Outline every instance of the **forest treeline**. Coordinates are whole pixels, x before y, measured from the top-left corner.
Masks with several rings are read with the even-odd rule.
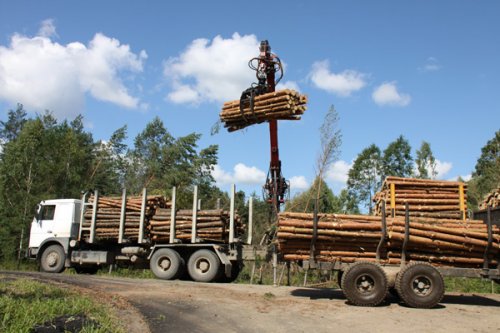
[[[83,117],[79,116],[72,120],[57,121],[50,112],[30,117],[20,103],[16,109],[7,111],[7,119],[0,122],[0,261],[15,257],[22,237],[26,246],[30,225],[36,204],[43,200],[55,198],[80,198],[83,190],[98,189],[102,195],[119,195],[124,187],[131,194],[139,194],[144,186],[149,193],[170,196],[171,188],[176,185],[179,207],[191,208],[192,204],[192,188],[197,185],[203,208],[214,208],[218,198],[223,208],[229,208],[229,195],[217,187],[211,173],[211,168],[218,163],[218,145],[199,147],[200,134],[194,133],[174,138],[159,118],[152,119],[134,139],[132,147],[127,145],[127,126],[120,127],[106,140],[95,140],[90,132],[84,129]],[[347,187],[336,196],[324,180],[324,169],[319,173],[309,189],[296,195],[286,204],[285,209],[295,211],[312,211],[317,203],[320,212],[355,213],[371,210],[371,199],[386,175],[432,178],[437,177],[436,162],[429,143],[423,142],[413,157],[410,143],[401,135],[383,150],[373,144],[362,150],[354,162],[348,174]],[[500,184],[500,129],[484,146],[468,184],[470,207],[476,207],[486,193]],[[253,193],[254,200],[255,234],[257,241],[271,225],[269,217],[271,213],[267,202]],[[340,142],[340,133],[327,126],[322,125],[323,157],[333,160],[335,155],[327,155],[339,150]],[[238,191],[236,200],[238,210],[245,222],[247,217],[248,194]]]

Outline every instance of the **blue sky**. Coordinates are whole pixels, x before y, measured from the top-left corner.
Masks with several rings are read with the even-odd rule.
[[[284,176],[291,180],[294,192],[302,189],[314,179],[315,160],[320,147],[318,129],[330,105],[334,105],[340,116],[340,126],[343,136],[340,158],[329,170],[327,181],[337,193],[344,185],[347,170],[360,151],[374,142],[382,149],[402,134],[407,138],[415,151],[424,139],[429,142],[438,161],[439,179],[450,179],[471,174],[481,149],[500,127],[500,2],[496,1],[244,1],[145,1],[0,1],[0,120],[19,102],[32,113],[50,109],[60,119],[82,113],[87,127],[97,139],[107,139],[114,130],[126,124],[130,142],[157,115],[174,136],[185,135],[194,131],[203,134],[200,145],[219,144],[219,162],[214,175],[223,189],[232,181],[241,189],[260,192],[269,163],[269,135],[266,123],[235,133],[222,132],[212,136],[210,132],[224,101],[239,98],[239,93],[253,82],[253,74],[247,67],[247,60],[258,54],[257,43],[268,38],[274,51],[286,64],[284,82],[286,87],[295,87],[309,97],[308,109],[300,122],[279,122],[279,143]]]

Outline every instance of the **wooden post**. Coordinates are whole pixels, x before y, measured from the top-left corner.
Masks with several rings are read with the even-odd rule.
[[[464,193],[464,188],[463,184],[460,184],[459,187],[459,198],[460,210],[462,213],[462,219],[465,220],[466,218],[465,206]]]
[[[175,242],[176,230],[176,188],[175,185],[172,189],[171,209],[170,222],[170,228],[169,243],[171,243],[171,244]]]
[[[121,244],[123,243],[123,239],[125,226],[126,212],[126,204],[127,198],[126,189],[122,189],[122,202],[121,206],[120,217],[119,234],[118,243]]]
[[[143,193],[141,207],[141,213],[139,227],[138,239],[138,243],[140,244],[144,243],[144,228],[146,209],[147,193],[147,189],[143,187]]]
[[[191,244],[192,243],[196,243],[197,241],[197,206],[198,202],[197,198],[198,194],[198,189],[197,185],[194,186],[193,199],[192,219]]]
[[[232,184],[231,189],[230,208],[230,217],[229,236],[229,242],[230,244],[234,243],[234,227],[235,207],[235,186],[236,185]]]
[[[253,236],[253,199],[252,195],[249,199],[249,208],[248,227],[248,231],[247,244],[250,245],[252,244]]]
[[[390,185],[390,198],[391,202],[390,206],[391,210],[391,216],[394,217],[395,215],[395,210],[396,206],[395,201],[395,185],[396,184],[392,183]]]
[[[97,214],[98,202],[99,197],[98,190],[95,190],[94,199],[93,209],[92,216],[90,232],[89,243],[93,243],[95,239],[95,231]]]

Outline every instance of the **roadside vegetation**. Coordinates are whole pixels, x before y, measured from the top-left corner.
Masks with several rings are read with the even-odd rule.
[[[113,316],[111,308],[85,295],[60,287],[27,279],[19,279],[15,280],[8,277],[0,275],[0,332],[10,333],[31,332],[37,326],[46,326],[50,323],[65,321],[74,323],[78,318],[80,322],[81,328],[80,332],[104,332],[119,333],[126,331],[118,326],[119,320]]]

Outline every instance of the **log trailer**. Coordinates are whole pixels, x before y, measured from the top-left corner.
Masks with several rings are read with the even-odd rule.
[[[315,256],[318,233],[318,215],[317,210],[314,215],[312,230],[307,231],[308,235],[303,235],[305,239],[311,239],[309,249],[302,249],[304,253],[310,250],[307,260],[297,260],[306,270],[311,269],[333,270],[338,272],[339,283],[346,297],[352,304],[362,306],[374,306],[380,304],[385,298],[390,289],[395,289],[406,304],[413,307],[426,308],[432,308],[441,301],[445,291],[443,276],[468,277],[478,277],[490,279],[496,282],[500,282],[500,270],[498,266],[500,260],[498,248],[494,253],[492,248],[493,244],[498,245],[498,238],[495,244],[492,236],[493,222],[489,213],[485,219],[487,227],[487,243],[484,253],[484,261],[482,269],[454,267],[438,266],[429,261],[418,261],[410,260],[410,215],[407,207],[406,212],[404,239],[401,245],[401,257],[399,265],[389,264],[381,261],[381,250],[384,243],[388,240],[384,202],[384,210],[382,220],[382,235],[374,257],[364,261],[360,260],[349,261],[340,259],[333,262],[323,260]],[[267,40],[260,42],[260,56],[250,60],[249,67],[255,71],[258,82],[243,92],[240,101],[240,110],[243,118],[244,110],[249,110],[253,113],[253,104],[255,96],[276,91],[275,87],[284,74],[281,62],[277,56],[271,53],[271,48]],[[277,218],[289,187],[281,172],[281,161],[279,160],[277,119],[268,119],[270,132],[271,156],[270,167],[267,180],[264,186],[265,198],[269,202],[277,220]],[[276,286],[276,253],[274,253],[274,274]],[[276,82],[275,75],[278,71],[282,74]],[[271,110],[273,105],[267,105]],[[298,227],[303,229],[305,224]],[[461,198],[463,206],[463,193]]]
[[[148,266],[157,278],[169,280],[181,277],[187,277],[199,282],[211,282],[215,281],[228,282],[236,279],[242,266],[242,242],[235,226],[234,217],[235,188],[233,184],[231,195],[229,235],[229,242],[210,242],[197,238],[197,223],[193,223],[190,241],[176,239],[175,198],[175,187],[172,192],[172,202],[169,240],[159,243],[149,238],[145,232],[145,210],[147,194],[145,188],[143,192],[138,235],[133,238],[138,240],[132,243],[124,234],[126,220],[125,215],[125,207],[127,203],[127,193],[123,190],[120,218],[120,224],[116,241],[96,238],[96,227],[97,207],[99,204],[99,192],[94,190],[93,203],[88,200],[89,193],[85,193],[81,199],[62,199],[42,201],[37,207],[37,213],[32,222],[27,257],[37,260],[42,271],[53,273],[60,273],[66,268],[72,267],[79,273],[94,273],[103,265],[130,265],[144,268]],[[193,197],[193,222],[197,221],[198,206],[196,186]],[[84,213],[89,210],[93,212],[90,227],[84,224]]]
[[[412,259],[413,252],[419,252],[415,246],[410,246],[412,238],[419,238],[414,233],[414,226],[408,207],[404,219],[403,239],[398,248],[401,253],[399,259],[387,260],[387,253],[384,248],[389,240],[389,222],[385,214],[385,203],[382,204],[381,235],[378,240],[374,239],[378,243],[374,255],[362,255],[352,262],[351,254],[345,253],[350,256],[345,260],[341,256],[335,260],[330,260],[315,254],[319,236],[318,217],[317,211],[313,214],[311,236],[308,258],[303,260],[291,260],[297,262],[305,271],[317,269],[337,272],[338,284],[341,288],[344,295],[351,304],[359,306],[376,306],[383,302],[389,292],[394,295],[398,295],[407,306],[418,308],[433,308],[442,300],[445,290],[444,276],[451,277],[482,278],[500,283],[500,253],[498,231],[499,220],[493,220],[491,213],[485,216],[486,231],[484,239],[482,265],[472,269],[469,265],[457,262],[450,266],[439,262],[438,258],[442,255],[438,247],[429,259],[422,258],[418,260]],[[429,237],[439,242],[439,235],[435,233]],[[331,246],[335,249],[335,241]]]

